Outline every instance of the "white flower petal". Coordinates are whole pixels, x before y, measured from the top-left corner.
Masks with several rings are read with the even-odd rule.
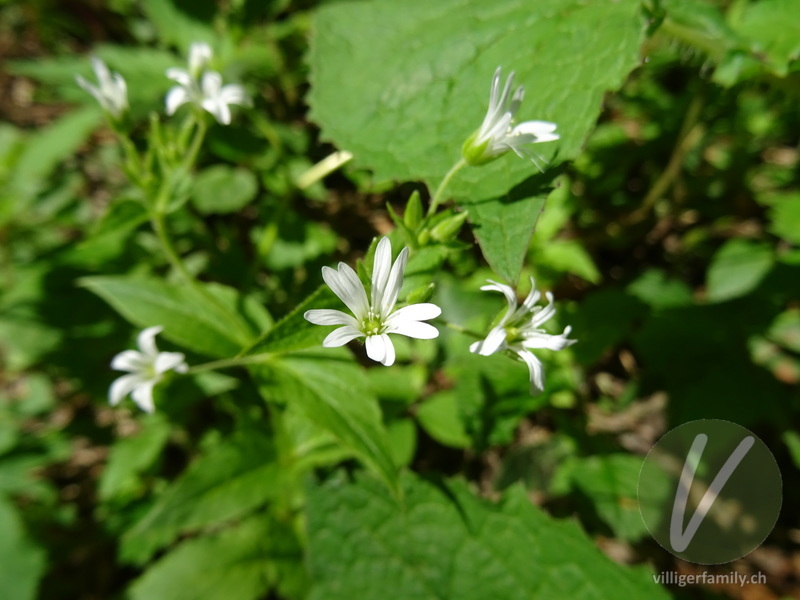
[[[156,357],[158,353],[158,349],[155,343],[155,336],[163,331],[163,326],[152,326],[141,331],[137,338],[137,343],[140,351],[152,357]]]
[[[229,84],[224,86],[223,86],[218,95],[219,101],[229,105],[235,105],[246,106],[250,104],[250,99],[242,86],[234,84]]]
[[[417,304],[409,305],[401,308],[394,312],[388,317],[387,324],[403,320],[423,321],[435,318],[441,315],[441,308],[434,304],[430,303],[419,303]]]
[[[385,316],[389,314],[397,301],[400,292],[402,287],[404,272],[407,264],[409,252],[407,248],[403,248],[394,263],[386,283],[386,287],[381,296],[381,302],[379,308],[373,305],[373,309],[378,308],[381,315]]]
[[[308,321],[317,325],[327,326],[334,325],[349,325],[358,328],[358,323],[355,318],[341,311],[332,309],[314,309],[304,312],[304,318]]]
[[[180,372],[189,366],[185,364],[185,357],[183,353],[173,352],[160,352],[156,358],[154,364],[154,369],[157,374],[161,374],[174,369],[176,372]]]
[[[386,288],[392,266],[391,258],[392,256],[392,250],[390,241],[388,237],[382,237],[378,243],[374,255],[372,275],[371,298],[371,306],[375,309],[381,306],[381,301]]]
[[[166,97],[166,111],[168,115],[173,115],[180,106],[190,101],[190,95],[186,88],[179,86],[177,86],[170,89]]]
[[[135,350],[125,350],[114,357],[110,365],[112,369],[121,371],[136,372],[145,370],[152,366],[153,358]]]
[[[386,366],[393,364],[395,357],[395,353],[393,345],[391,341],[386,334],[369,336],[366,339],[366,349],[368,357],[375,361],[380,362]]]
[[[222,86],[222,78],[221,74],[215,71],[208,71],[203,74],[201,85],[202,92],[204,97],[214,99],[218,96]]]
[[[184,69],[178,68],[169,68],[166,72],[166,77],[176,82],[185,87],[188,87],[194,84],[194,79],[190,73]]]
[[[395,321],[388,325],[386,333],[392,333],[402,335],[413,338],[422,339],[433,339],[438,337],[439,333],[438,329],[432,325],[418,321],[402,319],[404,320]]]
[[[148,413],[154,412],[153,389],[158,382],[158,380],[150,380],[143,382],[134,389],[131,395],[132,399],[139,407],[139,408]]]
[[[506,347],[506,332],[503,326],[499,325],[492,329],[484,340],[476,343],[471,346],[471,351],[481,355],[488,356]]]
[[[212,58],[213,53],[210,45],[204,42],[195,42],[190,45],[189,54],[189,68],[190,72],[196,75],[206,67]]]
[[[364,287],[357,275],[349,266],[344,263],[339,263],[337,271],[328,267],[323,267],[322,272],[323,280],[331,289],[348,307],[358,320],[364,319],[369,311],[369,305]]]
[[[364,335],[361,331],[352,326],[347,325],[335,330],[329,334],[323,341],[322,345],[327,348],[343,346],[345,344],[355,339]]]
[[[567,338],[572,328],[567,326],[562,334],[557,335],[553,335],[542,332],[538,332],[524,333],[524,338],[521,343],[524,348],[529,349],[546,349],[558,351],[575,343],[578,340],[571,340]]]
[[[116,405],[136,388],[147,380],[138,373],[125,375],[116,379],[109,388],[109,401],[112,406]]]
[[[544,390],[544,375],[542,367],[542,364],[536,356],[530,352],[522,350],[523,351],[517,351],[517,355],[525,362],[529,370],[530,380],[530,394],[535,395]]]

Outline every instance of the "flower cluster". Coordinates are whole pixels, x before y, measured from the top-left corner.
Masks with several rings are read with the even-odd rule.
[[[166,99],[166,113],[172,116],[183,104],[191,104],[211,114],[220,123],[226,125],[231,123],[231,105],[248,106],[250,101],[243,87],[235,84],[223,85],[222,74],[208,68],[213,54],[210,45],[199,42],[191,45],[189,54],[188,69],[171,68],[166,71],[167,78],[179,83],[168,92]],[[119,73],[111,73],[105,63],[97,57],[92,57],[92,66],[100,86],[95,86],[80,76],[76,76],[77,83],[97,100],[103,109],[115,120],[120,120],[128,108],[127,87],[125,80]]]
[[[322,278],[335,295],[346,305],[351,314],[335,309],[311,309],[303,317],[312,324],[323,326],[339,326],[324,338],[322,345],[327,348],[342,346],[363,337],[368,358],[387,366],[394,364],[397,355],[390,334],[419,339],[433,339],[439,335],[438,329],[426,322],[442,315],[441,307],[429,302],[411,304],[396,309],[409,256],[409,248],[402,248],[393,263],[391,242],[385,236],[376,244],[369,292],[353,268],[342,262],[336,268],[322,267]],[[553,295],[546,292],[547,305],[539,305],[541,295],[531,277],[531,291],[522,304],[518,305],[516,293],[510,286],[490,280],[481,290],[503,293],[508,304],[505,314],[484,339],[470,345],[470,352],[485,356],[501,352],[512,353],[527,365],[530,375],[530,390],[533,395],[545,389],[542,364],[532,351],[542,349],[558,351],[574,343],[567,326],[561,334],[548,334],[541,326],[555,315]],[[533,143],[557,140],[556,124],[545,121],[528,121],[515,125],[511,124],[523,98],[524,90],[520,87],[512,94],[513,72],[500,92],[500,71],[499,67],[493,77],[488,111],[480,127],[463,145],[461,164],[482,165],[510,151],[533,159],[525,147]],[[222,75],[208,68],[212,55],[211,47],[202,42],[191,45],[187,69],[171,68],[166,75],[178,84],[169,91],[166,100],[167,114],[174,114],[180,106],[189,103],[209,112],[221,123],[230,124],[230,106],[247,104],[244,89],[236,85],[222,85]],[[109,394],[111,405],[117,405],[128,393],[144,411],[153,412],[153,389],[168,371],[185,373],[189,370],[182,353],[158,352],[154,338],[163,328],[155,326],[143,330],[138,337],[139,351],[128,350],[116,355],[111,364],[112,368],[129,372],[112,383]],[[111,74],[99,58],[92,61],[100,86],[96,87],[79,78],[78,83],[93,95],[112,116],[119,118],[127,108],[126,85],[120,74]]]

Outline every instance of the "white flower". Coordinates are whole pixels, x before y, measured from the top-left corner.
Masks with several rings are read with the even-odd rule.
[[[128,108],[127,87],[124,78],[118,73],[111,73],[103,61],[96,57],[91,57],[93,69],[100,87],[91,84],[81,76],[76,76],[76,81],[78,85],[93,96],[99,103],[103,109],[115,119],[120,119]]]
[[[358,337],[366,337],[366,348],[368,357],[387,366],[393,365],[395,358],[395,349],[388,334],[397,334],[420,339],[432,339],[437,337],[439,332],[435,327],[422,321],[435,318],[441,314],[441,309],[433,303],[413,304],[393,311],[402,285],[404,272],[408,258],[408,248],[403,248],[392,266],[391,260],[392,252],[390,240],[384,236],[376,247],[372,276],[371,295],[369,300],[364,286],[353,269],[344,263],[339,262],[338,271],[328,267],[322,267],[322,275],[325,282],[347,306],[355,317],[338,310],[326,309],[309,310],[304,315],[305,319],[317,325],[344,325],[329,334],[323,342],[323,347],[339,347]]]
[[[154,411],[153,394],[153,387],[160,382],[164,373],[171,370],[184,374],[188,369],[183,353],[171,352],[159,352],[155,342],[155,336],[164,329],[160,325],[144,329],[139,335],[137,339],[139,350],[126,350],[116,355],[111,363],[111,367],[116,370],[125,371],[131,373],[118,378],[112,383],[109,393],[109,398],[111,405],[116,405],[126,396],[130,393],[135,403],[144,411],[150,413]]]
[[[483,341],[473,343],[470,347],[471,352],[486,356],[505,350],[510,350],[527,364],[530,374],[531,395],[544,390],[544,376],[541,362],[530,350],[539,349],[560,350],[576,342],[567,338],[571,330],[569,326],[565,328],[562,334],[554,335],[546,333],[540,326],[551,318],[555,313],[554,301],[551,292],[546,292],[547,306],[536,306],[541,296],[535,286],[535,280],[531,278],[532,290],[519,308],[514,290],[509,286],[489,280],[490,284],[480,288],[485,291],[496,291],[504,294],[508,303],[508,309],[498,325],[494,327]]]
[[[169,91],[166,98],[166,108],[168,116],[174,114],[179,107],[187,103],[195,104],[212,114],[218,122],[227,125],[231,122],[230,105],[249,105],[249,100],[243,87],[235,84],[222,85],[222,77],[218,72],[206,69],[212,55],[211,47],[204,43],[195,43],[190,47],[189,69],[171,68],[166,71],[167,77],[180,84]]]
[[[512,149],[520,157],[530,159],[541,169],[536,159],[544,160],[525,146],[529,144],[559,140],[559,135],[555,133],[557,125],[551,122],[534,120],[520,123],[512,127],[513,120],[524,97],[524,88],[520,87],[510,96],[515,72],[509,74],[501,95],[499,92],[501,68],[497,67],[493,78],[488,111],[479,129],[468,138],[462,147],[462,154],[467,163],[474,165],[482,165]]]

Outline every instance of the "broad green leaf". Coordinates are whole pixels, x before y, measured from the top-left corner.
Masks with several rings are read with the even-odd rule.
[[[224,165],[215,165],[204,170],[197,175],[194,181],[192,195],[193,203],[202,214],[219,214],[235,212],[241,209],[254,199],[258,190],[258,181],[252,172],[243,168],[234,168]]]
[[[45,552],[32,543],[24,532],[22,521],[14,507],[6,498],[0,497],[0,551],[0,589],[2,593],[3,600],[34,600],[37,596],[38,583],[44,572],[46,564]]]
[[[708,268],[706,284],[708,300],[712,302],[721,302],[742,296],[754,290],[771,269],[774,263],[774,254],[770,245],[741,239],[732,239],[723,245],[714,255]]]
[[[323,285],[268,331],[256,342],[241,354],[245,356],[266,353],[279,353],[295,351],[320,346],[326,335],[336,328],[315,325],[307,321],[303,316],[306,311],[312,309],[329,309],[334,308],[346,311],[347,309],[326,285]]]
[[[275,462],[274,451],[265,434],[250,432],[222,442],[190,466],[158,499],[149,511],[123,537],[122,553],[125,559],[138,563],[146,561],[155,551],[171,542],[181,533],[192,531],[240,517],[283,493],[286,483],[280,468]]]
[[[628,541],[635,541],[647,535],[648,530],[640,514],[637,498],[637,487],[643,460],[639,457],[626,454],[594,456],[579,460],[571,469],[571,481],[583,492],[594,505],[599,517],[611,528],[617,538]],[[648,490],[652,495],[657,490]]]
[[[498,65],[516,71],[518,84],[527,86],[528,93],[520,111],[518,120],[541,119],[558,122],[561,141],[532,148],[555,163],[576,157],[601,110],[604,92],[618,88],[639,61],[638,50],[644,35],[639,3],[632,0],[596,3],[567,0],[548,2],[510,0],[488,3],[477,0],[410,1],[402,3],[380,0],[372,2],[342,2],[325,5],[316,13],[310,55],[312,86],[309,98],[312,118],[322,125],[323,136],[354,153],[357,163],[374,171],[377,182],[423,180],[433,189],[460,157],[461,144],[480,124],[487,109],[491,77]],[[549,175],[539,175],[532,163],[509,154],[481,168],[465,168],[456,174],[448,195],[469,209],[469,217],[487,260],[500,276],[515,281],[551,179]]]
[[[266,400],[283,404],[293,404],[303,410],[308,418],[322,428],[328,431],[372,469],[393,489],[396,482],[396,469],[392,459],[392,453],[377,401],[371,392],[363,371],[359,366],[352,363],[350,357],[343,351],[331,349],[320,353],[289,355],[277,358],[259,369],[262,393]]]
[[[270,589],[278,589],[281,598],[293,599],[301,597],[305,584],[301,547],[291,529],[275,523],[260,515],[244,521],[233,528],[214,535],[186,541],[157,562],[132,584],[126,597],[132,600],[153,600],[159,598],[174,600],[255,600],[268,597]]]
[[[80,279],[80,283],[112,305],[119,313],[133,324],[142,328],[155,325],[164,325],[164,337],[193,351],[215,357],[231,357],[251,342],[253,335],[251,328],[237,313],[241,305],[234,290],[217,284],[205,284],[206,290],[215,298],[214,302],[185,285],[167,283],[159,280],[116,276],[97,276]]]
[[[752,41],[756,54],[764,59],[768,67],[779,77],[784,77],[788,74],[790,61],[800,59],[800,20],[798,20],[798,4],[793,0],[762,0],[758,2],[747,4],[740,21],[734,26],[738,33]]]
[[[444,445],[459,448],[465,448],[470,446],[470,439],[466,432],[458,406],[459,397],[455,391],[449,390],[435,394],[419,406],[416,415],[420,424],[430,436]]]
[[[646,570],[619,566],[603,555],[573,521],[556,521],[531,504],[522,488],[512,487],[500,503],[493,504],[475,497],[461,480],[436,484],[408,475],[402,478],[403,498],[397,501],[375,482],[362,477],[354,483],[334,480],[310,490],[308,511],[309,567],[313,585],[310,600],[383,600],[390,589],[392,600],[485,600],[491,597],[506,600],[594,600],[632,598],[647,600],[665,599],[670,596],[653,582]]]

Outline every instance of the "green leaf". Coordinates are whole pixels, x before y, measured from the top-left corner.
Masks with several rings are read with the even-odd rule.
[[[564,240],[556,239],[541,245],[538,251],[538,260],[535,264],[545,266],[561,272],[574,274],[592,283],[600,283],[602,277],[591,256],[577,240]]]
[[[167,0],[144,0],[141,7],[150,21],[154,24],[158,31],[159,39],[163,42],[174,44],[180,48],[186,53],[193,42],[203,42],[213,43],[217,38],[210,24],[216,12],[215,3],[205,0],[190,3]]]
[[[80,283],[105,300],[130,322],[139,327],[158,325],[164,326],[164,337],[192,351],[216,357],[231,357],[252,342],[253,333],[250,327],[237,313],[240,302],[235,291],[219,284],[205,284],[206,289],[218,302],[212,302],[188,286],[168,283],[159,280],[116,276],[97,276],[80,279]]]
[[[44,551],[33,544],[25,534],[21,520],[13,505],[4,498],[0,497],[0,551],[0,589],[3,593],[3,600],[34,600],[37,596],[38,583],[44,572],[46,564]]]
[[[712,258],[707,275],[707,297],[710,302],[721,302],[742,296],[754,290],[772,268],[775,260],[772,248],[767,244],[740,239],[732,239],[724,244]]]
[[[798,4],[793,0],[762,0],[755,3],[747,4],[740,21],[735,27],[736,31],[753,42],[753,50],[762,58],[773,73],[782,78],[788,74],[790,61],[800,59],[800,22],[797,18]]]
[[[280,495],[286,487],[282,471],[274,461],[274,449],[264,433],[248,432],[223,442],[190,466],[158,499],[152,507],[123,537],[122,557],[137,564],[146,561],[155,551],[171,542],[180,534],[241,517],[271,499]]]
[[[476,498],[463,481],[453,481],[437,485],[409,475],[402,478],[403,490],[402,500],[396,500],[373,481],[362,478],[352,484],[337,479],[310,490],[308,511],[309,565],[313,583],[310,600],[383,600],[390,589],[393,600],[445,599],[450,600],[484,600],[488,598],[553,600],[666,599],[668,595],[645,570],[622,567],[604,556],[573,521],[556,521],[531,504],[522,488],[514,487],[498,505]]]
[[[102,111],[96,106],[70,113],[30,136],[26,141],[14,167],[13,173],[6,190],[1,191],[3,196],[8,195],[10,199],[10,207],[0,210],[0,224],[5,215],[14,216],[29,208],[36,195],[43,189],[51,172],[64,160],[73,155],[102,120]]]
[[[465,448],[470,446],[470,439],[466,432],[460,413],[458,405],[458,396],[454,391],[448,390],[434,395],[419,406],[416,416],[420,424],[432,438],[447,446],[458,448]]]
[[[637,498],[637,487],[643,460],[639,457],[626,454],[615,454],[594,456],[579,460],[571,469],[571,480],[593,503],[600,518],[610,526],[617,538],[628,541],[635,541],[647,535],[648,530],[640,514]]]
[[[321,346],[323,338],[335,328],[315,325],[307,321],[303,316],[306,311],[312,309],[346,309],[343,304],[326,285],[322,285],[305,300],[267,332],[258,340],[243,352],[241,356],[246,356],[265,353],[282,353],[306,349]]]
[[[782,195],[777,198],[770,210],[770,218],[771,224],[770,231],[776,235],[794,244],[800,245],[800,194],[792,194],[790,195]]]
[[[204,170],[197,175],[194,181],[192,195],[193,203],[202,214],[221,214],[235,212],[241,209],[254,199],[258,190],[258,181],[252,172],[243,168],[234,168],[224,165],[215,165]]]
[[[522,0],[504,0],[487,4],[479,0],[413,0],[401,3],[384,0],[372,2],[341,2],[324,5],[315,15],[309,60],[312,80],[310,95],[311,117],[322,126],[323,136],[354,153],[357,163],[374,171],[377,182],[424,180],[432,190],[459,158],[462,143],[480,124],[487,110],[491,77],[498,65],[516,71],[518,83],[527,86],[528,92],[519,114],[519,120],[542,119],[558,123],[562,140],[532,148],[546,158],[558,162],[576,157],[601,110],[604,92],[618,88],[640,61],[638,51],[644,35],[639,2],[632,0],[596,3],[567,0],[533,3]],[[534,166],[511,153],[485,166],[460,170],[455,176],[448,193],[469,210],[470,220],[489,264],[502,277],[515,281],[551,178],[535,174]]]
[[[135,435],[118,440],[111,448],[110,454],[99,483],[99,499],[106,501],[114,497],[124,496],[135,493],[140,485],[138,475],[152,464],[159,456],[168,439],[170,431],[170,425],[161,414],[157,413],[141,420],[142,430]]]
[[[692,291],[687,284],[680,280],[669,278],[664,271],[657,269],[649,269],[627,287],[627,292],[652,307],[658,309],[663,309],[693,305]]]
[[[261,387],[265,399],[272,402],[293,403],[306,413],[307,418],[336,437],[343,445],[351,450],[394,490],[396,482],[396,470],[392,457],[392,452],[377,401],[371,392],[362,369],[350,361],[347,352],[330,349],[322,353],[289,355],[278,358],[258,370],[263,380]]]
[[[271,588],[277,588],[282,598],[300,598],[305,586],[301,547],[290,528],[276,523],[264,517],[254,517],[218,534],[186,541],[153,565],[127,590],[130,600],[151,600],[157,598],[176,600],[254,600],[267,597]]]

